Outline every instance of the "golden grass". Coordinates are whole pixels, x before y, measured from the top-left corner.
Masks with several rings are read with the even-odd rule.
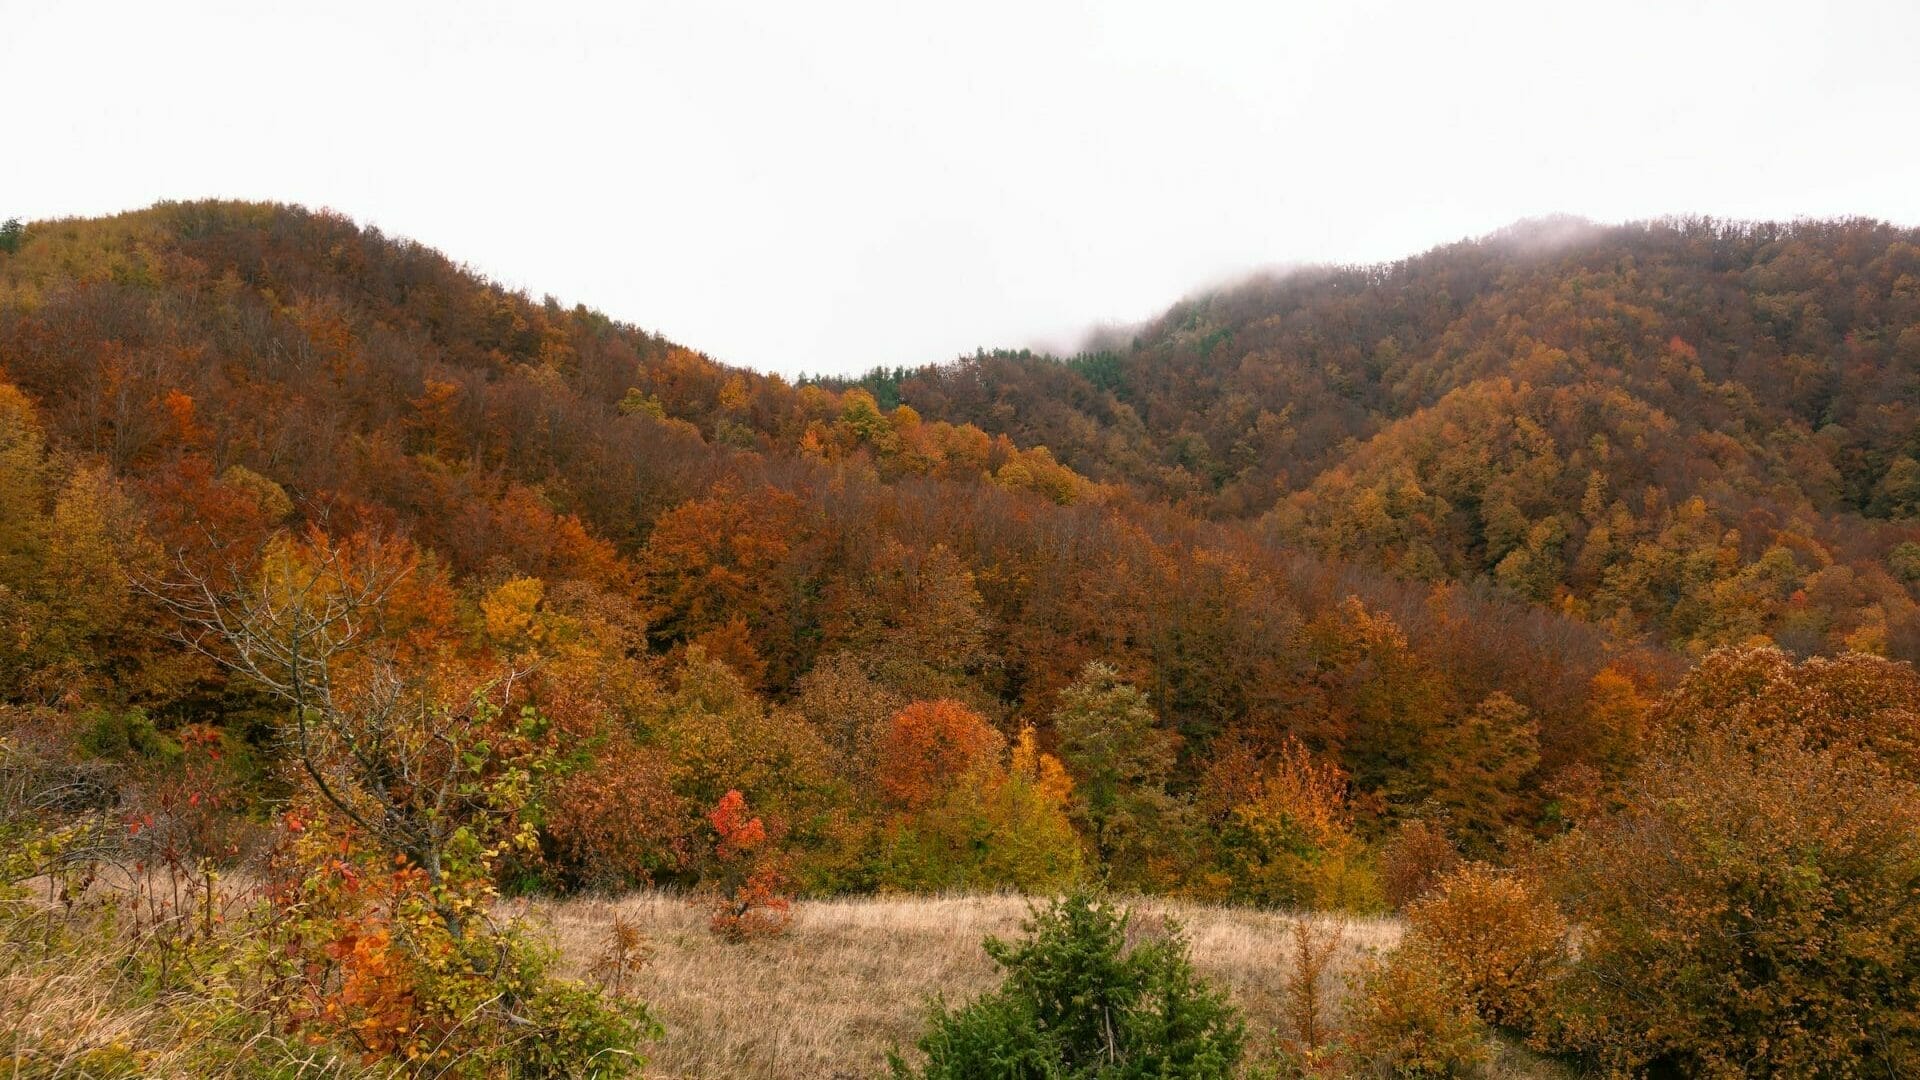
[[[63,956],[40,958],[9,955],[0,958],[0,997],[6,1016],[0,1034],[0,1076],[43,1076],[80,1075],[104,1056],[131,1055],[134,1047],[154,1047],[185,1043],[159,1007],[127,1007],[124,990],[106,958]],[[171,1060],[157,1055],[147,1062],[167,1072]]]
[[[860,898],[796,902],[793,928],[783,937],[730,944],[708,932],[705,911],[678,895],[646,891],[615,899],[533,900],[503,905],[502,916],[524,916],[561,951],[560,974],[583,979],[606,945],[616,913],[647,935],[652,959],[630,983],[631,992],[654,1008],[668,1034],[650,1049],[647,1076],[671,1080],[798,1078],[848,1080],[884,1075],[888,1049],[908,1051],[925,1024],[927,1002],[938,995],[956,1004],[996,985],[999,977],[980,945],[985,936],[1018,937],[1029,901],[1008,895]],[[0,947],[0,1076],[229,1076],[248,1072],[247,1059],[271,1058],[285,1075],[340,1076],[360,1071],[255,1032],[242,1032],[213,1060],[197,1010],[186,1000],[152,1001],[128,985],[119,933],[105,926],[93,949],[40,948],[29,933]],[[1284,1031],[1284,991],[1293,963],[1293,914],[1147,898],[1126,898],[1138,935],[1158,935],[1169,917],[1185,925],[1195,969],[1226,989],[1248,1022],[1251,1063],[1265,1062]],[[1356,962],[1397,945],[1403,929],[1397,919],[1306,916],[1320,932],[1341,921],[1343,934],[1324,985],[1334,996]],[[1501,1046],[1492,1076],[1509,1080],[1566,1075],[1509,1046]]]
[[[270,1058],[276,1065],[274,1076],[336,1078],[358,1074],[322,1051],[296,1045],[260,1030],[235,1030],[221,1023],[231,1015],[188,994],[153,995],[138,985],[137,967],[128,962],[133,947],[125,932],[106,922],[95,922],[75,941],[56,941],[52,929],[43,941],[19,931],[31,929],[31,922],[11,911],[13,936],[0,942],[0,1078],[194,1077],[211,1079],[257,1075],[253,1065]]]
[[[865,898],[797,902],[792,929],[785,937],[730,945],[707,932],[704,913],[673,894],[641,893],[614,900],[584,899],[533,903],[531,917],[544,922],[564,956],[563,973],[581,977],[603,947],[616,912],[637,925],[652,939],[655,955],[634,984],[636,994],[655,1008],[668,1032],[654,1050],[648,1075],[679,1080],[734,1078],[862,1078],[883,1074],[889,1048],[909,1049],[924,1023],[927,999],[937,995],[960,1002],[998,983],[994,968],[980,947],[985,935],[1018,936],[1028,901],[1012,896]],[[1279,1032],[1293,916],[1276,912],[1203,906],[1154,898],[1128,899],[1138,929],[1150,934],[1169,916],[1186,925],[1196,970],[1226,987],[1246,1017],[1256,1059],[1265,1056]],[[1396,945],[1402,929],[1395,919],[1350,919],[1330,977],[1334,982],[1361,957]]]

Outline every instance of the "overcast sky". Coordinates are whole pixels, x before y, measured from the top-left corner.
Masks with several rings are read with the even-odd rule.
[[[1741,218],[1860,214],[1920,225],[1920,3],[1238,3],[653,3],[89,3],[78,0],[0,0],[0,216],[94,215],[181,197],[222,196],[323,205],[426,243],[511,286],[591,305],[732,362],[791,374],[929,362],[992,345],[1073,344],[1089,325],[1144,319],[1195,289],[1274,264],[1386,260],[1533,216],[1562,211],[1605,221],[1694,211]]]

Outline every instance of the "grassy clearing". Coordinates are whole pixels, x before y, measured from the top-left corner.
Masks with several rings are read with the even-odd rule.
[[[529,915],[544,922],[565,956],[564,974],[582,975],[602,948],[616,913],[635,924],[651,938],[654,956],[636,983],[636,992],[656,1008],[669,1033],[653,1055],[648,1075],[685,1080],[870,1077],[882,1073],[888,1048],[908,1048],[922,1027],[928,998],[965,999],[996,984],[995,970],[979,946],[986,935],[1018,936],[1028,902],[1015,896],[838,899],[797,903],[792,931],[782,938],[730,945],[707,932],[704,912],[674,894],[642,893],[621,898],[534,902]],[[1294,916],[1268,911],[1222,908],[1144,898],[1132,901],[1135,933],[1158,934],[1170,917],[1186,926],[1197,970],[1227,987],[1247,1018],[1257,1060],[1264,1058],[1280,1032],[1283,988],[1291,964],[1289,934]],[[1363,957],[1396,945],[1402,929],[1395,919],[1350,919],[1328,980],[1334,984]]]
[[[888,1049],[909,1047],[922,1028],[928,999],[964,1000],[997,984],[997,974],[979,945],[986,935],[1017,936],[1029,902],[1014,895],[860,898],[796,902],[793,929],[783,937],[733,944],[708,932],[705,911],[678,895],[650,891],[612,899],[535,900],[509,903],[501,914],[529,918],[562,953],[558,974],[583,978],[605,947],[616,913],[645,933],[652,958],[630,986],[666,1024],[666,1040],[650,1049],[647,1075],[667,1080],[850,1079],[882,1076]],[[233,1019],[178,999],[158,1002],[131,982],[123,960],[132,945],[104,926],[92,949],[44,948],[27,936],[0,950],[0,1076],[346,1076],[363,1070],[298,1048],[260,1031],[222,1031]],[[1249,1024],[1253,1065],[1266,1061],[1285,1029],[1284,993],[1293,962],[1290,913],[1133,898],[1134,934],[1162,934],[1169,918],[1186,926],[1196,970],[1228,989]],[[1347,919],[1325,985],[1334,994],[1356,963],[1397,945],[1403,929],[1394,918]],[[1500,1048],[1493,1076],[1507,1080],[1564,1075],[1510,1047]],[[1319,930],[1340,924],[1333,916],[1308,916]]]

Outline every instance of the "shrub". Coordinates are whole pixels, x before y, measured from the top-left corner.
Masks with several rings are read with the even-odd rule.
[[[113,759],[132,757],[157,759],[169,763],[176,763],[182,755],[182,748],[178,742],[159,732],[144,711],[136,708],[124,711],[96,708],[80,716],[81,729],[76,740],[80,749],[95,757]]]
[[[741,793],[730,789],[707,816],[716,836],[708,903],[711,912],[710,927],[715,934],[736,941],[783,934],[792,920],[791,903],[785,892],[785,876],[776,859],[766,848],[767,834],[761,819],[751,814]]]
[[[508,1075],[528,1080],[589,1078],[593,1079],[640,1075],[647,1059],[639,1051],[645,1042],[659,1038],[664,1031],[645,1008],[627,999],[613,1001],[587,987],[546,979],[524,1005],[528,1029],[517,1042],[516,1051],[508,1060]]]
[[[1289,930],[1292,962],[1282,985],[1283,997],[1282,1013],[1291,1032],[1287,1047],[1303,1059],[1313,1059],[1330,1039],[1332,1025],[1328,1007],[1327,978],[1345,935],[1346,923],[1341,919],[1320,927],[1303,918],[1294,920]]]
[[[559,781],[544,823],[551,870],[571,882],[610,890],[651,882],[655,876],[684,870],[693,851],[687,801],[673,790],[673,758],[659,747],[638,745],[621,733],[595,747],[589,760]]]
[[[917,1043],[926,1063],[916,1069],[892,1054],[894,1076],[947,1080],[988,1076],[1022,1078],[1082,1077],[1093,1080],[1154,1077],[1200,1079],[1229,1077],[1242,1056],[1245,1035],[1242,1021],[1224,995],[1193,974],[1179,927],[1170,925],[1166,936],[1127,948],[1128,915],[1084,892],[1075,892],[1038,911],[1024,925],[1029,937],[1017,943],[988,938],[984,948],[1007,975],[1002,985],[957,1011],[935,1004],[929,1029]]]
[[[638,1051],[661,1031],[645,1005],[626,996],[606,995],[551,975],[554,953],[518,923],[490,917],[496,894],[486,878],[486,852],[458,846],[448,854],[459,880],[435,887],[423,872],[354,847],[353,834],[317,814],[297,819],[299,827],[276,852],[262,902],[236,919],[228,969],[276,988],[257,1008],[306,1039],[354,1048],[364,1060],[412,1075],[459,1077],[615,1077],[637,1073],[644,1062]],[[448,920],[447,887],[459,888],[459,920]]]
[[[1464,995],[1450,965],[1416,940],[1361,969],[1352,981],[1342,1054],[1354,1075],[1407,1080],[1440,1080],[1481,1076],[1489,1062],[1488,1031]]]
[[[1413,938],[1452,973],[1462,993],[1488,1024],[1530,1030],[1546,1008],[1556,979],[1563,972],[1567,957],[1568,925],[1550,900],[1525,878],[1481,864],[1464,865],[1442,879],[1430,894],[1409,907],[1407,914]]]
[[[603,949],[588,969],[588,975],[602,991],[616,998],[627,998],[636,979],[651,960],[654,952],[652,942],[637,924],[616,913],[613,917]]]
[[[1920,1074],[1920,815],[1920,789],[1906,777],[1912,762],[1889,721],[1896,694],[1853,693],[1864,659],[1786,667],[1776,657],[1744,653],[1704,663],[1662,710],[1669,721],[1684,710],[1685,725],[1659,733],[1657,748],[1628,781],[1624,808],[1563,838],[1548,851],[1553,881],[1580,927],[1580,956],[1563,996],[1565,1039],[1614,1070],[1709,1076],[1771,1075],[1832,1076]]]

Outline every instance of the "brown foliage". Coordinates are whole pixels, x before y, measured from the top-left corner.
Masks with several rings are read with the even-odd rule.
[[[844,770],[866,779],[874,764],[878,741],[891,718],[910,703],[907,699],[875,682],[862,668],[857,656],[839,651],[823,659],[800,681],[794,706],[842,758]]]
[[[1291,965],[1286,975],[1283,997],[1283,1013],[1292,1031],[1292,1046],[1302,1057],[1317,1054],[1333,1035],[1335,1023],[1331,1007],[1332,999],[1328,979],[1346,930],[1344,921],[1319,926],[1306,919],[1295,919],[1289,931]]]
[[[1911,665],[1857,653],[1797,662],[1777,648],[1742,648],[1717,651],[1703,658],[1691,674],[1653,709],[1648,721],[1656,736],[1671,745],[1718,730],[1750,732],[1754,737],[1777,731],[1786,739],[1806,742],[1810,747],[1847,747],[1867,750],[1908,780],[1920,780],[1920,673]]]
[[[1656,711],[1666,731],[1623,791],[1624,807],[1577,830],[1548,850],[1553,883],[1580,927],[1579,950],[1559,1019],[1567,1042],[1622,1070],[1669,1069],[1692,1075],[1904,1075],[1920,1068],[1920,915],[1920,791],[1911,777],[1904,742],[1887,726],[1904,707],[1912,673],[1870,658],[1793,665],[1774,653],[1735,652],[1712,657]]]
[[[1461,854],[1449,835],[1443,821],[1425,817],[1416,817],[1403,822],[1379,852],[1378,859],[1382,891],[1387,902],[1395,909],[1402,909],[1427,895],[1462,862]]]
[[[605,993],[624,998],[632,992],[634,982],[650,961],[655,951],[652,943],[638,925],[616,910],[608,927],[605,945],[587,968],[587,974]]]
[[[596,749],[588,765],[564,778],[554,796],[545,826],[556,858],[566,875],[588,885],[628,885],[649,883],[656,875],[684,870],[691,855],[686,800],[674,790],[675,769],[660,748],[636,745],[622,735],[615,735]]]
[[[1005,351],[895,377],[901,397],[927,418],[974,423],[1026,445],[1046,445],[1073,469],[1224,518],[1260,519],[1281,536],[1416,580],[1479,579],[1515,596],[1703,650],[1764,634],[1797,651],[1913,649],[1915,597],[1883,570],[1882,555],[1911,536],[1920,483],[1911,436],[1919,411],[1906,387],[1916,354],[1915,230],[1867,220],[1749,224],[1687,218],[1590,229],[1546,252],[1501,237],[1450,246],[1387,266],[1356,267],[1247,283],[1180,303],[1123,345],[1067,361]]]
[[[1411,938],[1454,974],[1455,985],[1485,1021],[1496,1026],[1530,1031],[1542,1020],[1568,960],[1569,926],[1550,900],[1526,877],[1477,863],[1465,865],[1442,877],[1433,891],[1407,909]]]
[[[1487,1030],[1462,991],[1452,968],[1427,948],[1410,942],[1357,972],[1347,1009],[1341,1055],[1359,1076],[1388,1077],[1398,1080],[1447,1080],[1480,1076],[1490,1059]]]

